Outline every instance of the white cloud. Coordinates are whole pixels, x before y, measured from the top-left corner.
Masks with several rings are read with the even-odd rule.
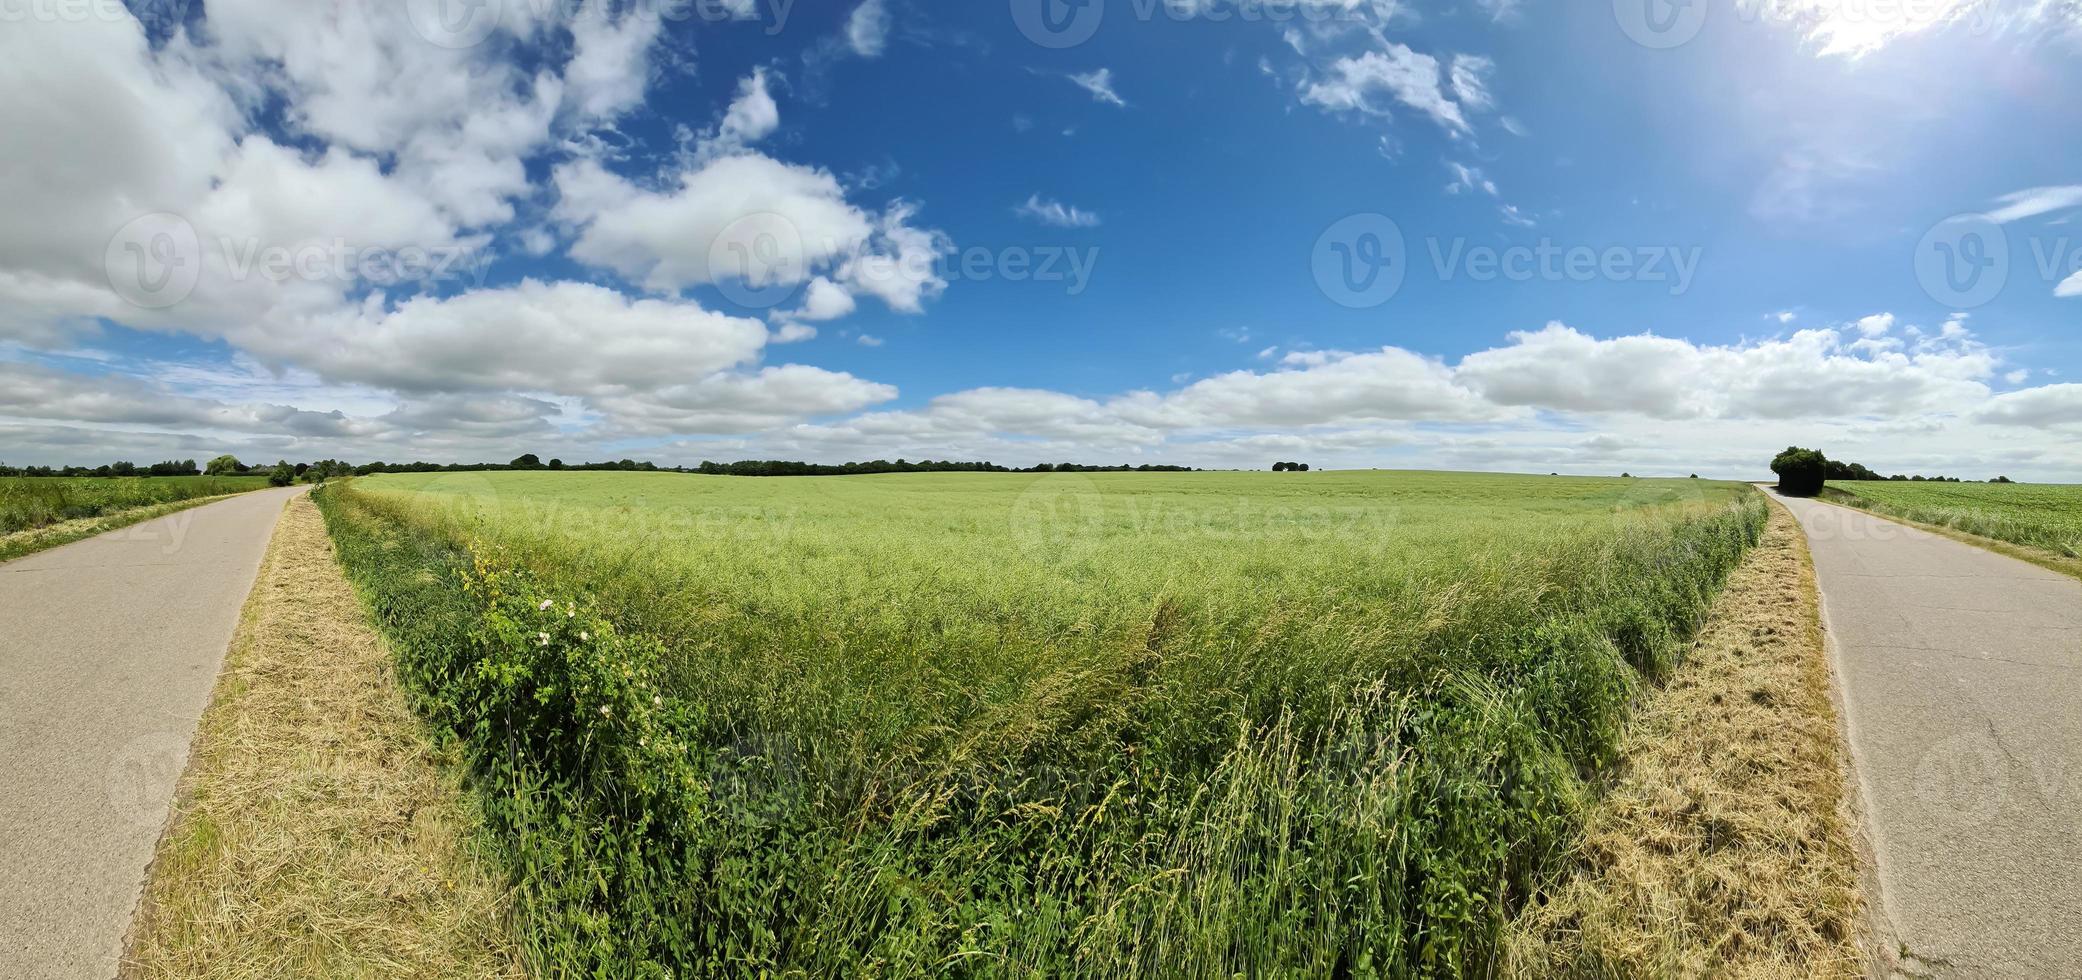
[[[619,17],[610,17],[607,5],[590,6],[570,23],[575,53],[565,71],[567,103],[586,119],[611,119],[641,104],[649,80],[650,64],[648,54],[663,26],[659,10],[655,4],[632,4],[624,6]]]
[[[1998,395],[1980,416],[1983,421],[2002,425],[2036,427],[2063,425],[2082,425],[2082,384],[2069,383],[2046,386]]]
[[[789,316],[792,320],[825,321],[842,318],[855,312],[857,305],[853,295],[824,277],[817,277],[811,281],[805,292],[803,306]]]
[[[1889,333],[1896,324],[1896,317],[1891,313],[1881,313],[1864,317],[1852,324],[1856,330],[1864,336],[1870,338],[1880,337]]]
[[[635,396],[609,396],[599,400],[599,406],[617,420],[619,427],[636,434],[727,433],[757,432],[813,418],[854,412],[898,397],[897,389],[838,372],[800,365],[786,365],[744,374],[721,374]]]
[[[885,0],[864,0],[849,16],[846,28],[846,37],[849,45],[856,54],[868,58],[880,57],[885,52],[890,25],[890,20]]]
[[[675,183],[660,191],[647,190],[589,160],[557,167],[554,178],[561,197],[554,214],[579,230],[569,253],[576,259],[614,271],[653,290],[670,291],[735,279],[759,287],[797,285],[821,273],[854,291],[877,296],[894,309],[912,313],[946,288],[933,263],[949,248],[939,234],[909,227],[916,206],[900,202],[877,217],[849,203],[839,180],[827,171],[783,163],[762,155],[746,153],[720,157],[678,174]]]
[[[1538,331],[1512,334],[1512,345],[1471,355],[1460,364],[1456,377],[1496,404],[1585,413],[1625,412],[1658,419],[1739,419],[1896,418],[1967,410],[1986,399],[1998,360],[1968,336],[1924,343],[1914,352],[1847,348],[1834,330],[1805,330],[1786,338],[1739,346],[1700,346],[1684,340],[1648,335],[1598,340],[1559,323]]]
[[[1328,77],[1304,84],[1301,93],[1302,102],[1332,111],[1353,111],[1381,115],[1389,114],[1377,98],[1384,93],[1407,107],[1423,112],[1453,135],[1468,135],[1472,130],[1461,109],[1441,88],[1441,74],[1438,59],[1391,41],[1380,51],[1369,51],[1357,57],[1340,58],[1330,66]]]
[[[763,68],[756,68],[753,73],[742,81],[737,96],[728,109],[720,128],[721,138],[733,145],[747,144],[759,141],[772,134],[780,124],[778,105],[769,90],[767,71]]]
[[[1097,226],[1102,222],[1098,215],[1054,200],[1044,200],[1038,194],[1030,196],[1029,200],[1015,209],[1016,213],[1048,225],[1064,228],[1088,228]]]
[[[2060,298],[2069,298],[2082,297],[2082,271],[2078,271],[2056,286],[2055,295]]]
[[[240,345],[269,360],[306,364],[330,378],[408,392],[515,391],[578,395],[656,388],[748,363],[759,357],[768,337],[765,326],[756,320],[725,316],[686,302],[626,297],[615,290],[584,283],[546,283],[528,280],[514,287],[476,290],[449,298],[415,297],[386,310],[373,301],[358,309],[314,317],[293,326],[233,334]]]
[[[1067,75],[1068,79],[1091,94],[1096,101],[1125,108],[1128,104],[1114,90],[1112,71],[1108,68],[1100,68],[1088,73]]]
[[[1495,68],[1495,62],[1487,57],[1457,54],[1451,58],[1449,80],[1454,97],[1469,111],[1480,112],[1494,108],[1495,101],[1488,88],[1488,81]]]
[[[2058,211],[2082,207],[2082,185],[2040,187],[2013,192],[1997,199],[1998,206],[1989,212],[1989,218],[1998,223],[2007,223]]]
[[[805,324],[794,322],[782,322],[770,337],[770,344],[786,344],[802,342],[813,339],[818,336],[818,330]]]
[[[1493,197],[1499,194],[1497,186],[1493,181],[1487,178],[1481,169],[1448,160],[1445,164],[1453,179],[1445,188],[1450,195],[1479,190]]]

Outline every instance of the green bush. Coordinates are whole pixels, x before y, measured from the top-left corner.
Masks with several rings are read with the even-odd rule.
[[[1790,496],[1816,496],[1823,490],[1829,463],[1819,451],[1790,447],[1773,460],[1772,471],[1779,476],[1778,490]]]

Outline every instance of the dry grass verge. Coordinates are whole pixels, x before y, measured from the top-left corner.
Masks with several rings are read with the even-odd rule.
[[[0,536],[0,562],[8,561],[192,508],[230,499],[241,494],[225,494],[140,507],[23,530]]]
[[[1775,506],[1764,539],[1731,578],[1683,665],[1665,687],[1646,694],[1626,734],[1615,782],[1591,814],[1574,873],[1516,923],[1507,945],[1508,974],[1527,976],[1628,977],[1856,977],[1867,969],[1861,945],[1864,911],[1847,770],[1805,538],[1785,508]]]
[[[334,562],[332,546],[315,505],[299,495],[282,516],[196,740],[172,824],[158,849],[122,970],[124,977],[497,977],[522,975],[518,955],[504,930],[506,892],[470,852],[478,822],[395,682],[386,649],[366,625],[362,606]]]

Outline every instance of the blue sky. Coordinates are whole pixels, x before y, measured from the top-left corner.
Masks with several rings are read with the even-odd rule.
[[[1697,0],[1384,2],[1183,0],[801,3],[737,0],[606,6],[526,0],[429,0],[379,6],[146,0],[71,17],[33,4],[0,40],[0,116],[30,165],[0,174],[10,209],[0,239],[0,459],[20,463],[211,455],[471,460],[520,454],[658,459],[945,457],[1266,467],[1271,463],[1755,476],[1777,447],[1804,441],[1884,470],[2082,480],[2082,172],[2082,25],[2056,3]]]

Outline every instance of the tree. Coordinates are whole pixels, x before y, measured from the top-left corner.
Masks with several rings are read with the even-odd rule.
[[[1309,464],[1303,463],[1294,464],[1294,469],[1299,472],[1309,472],[1310,468]]]
[[[270,486],[281,487],[291,486],[296,480],[298,473],[296,469],[284,460],[277,463],[269,473]]]
[[[1990,482],[1992,483],[1997,484],[2011,484],[2015,482],[2006,476],[1999,476]]]
[[[1790,496],[1819,496],[1827,477],[1828,462],[1825,456],[1818,451],[1796,447],[1790,447],[1773,460],[1772,471],[1779,476],[1779,491]]]
[[[244,471],[245,467],[236,457],[227,454],[215,458],[209,461],[205,470],[206,475],[213,476],[223,476],[236,475]]]
[[[515,459],[509,464],[512,469],[538,469],[542,467],[542,462],[536,454],[528,453]]]
[[[566,468],[564,461],[559,458],[553,458],[548,463],[548,469],[553,470],[560,471]]]

